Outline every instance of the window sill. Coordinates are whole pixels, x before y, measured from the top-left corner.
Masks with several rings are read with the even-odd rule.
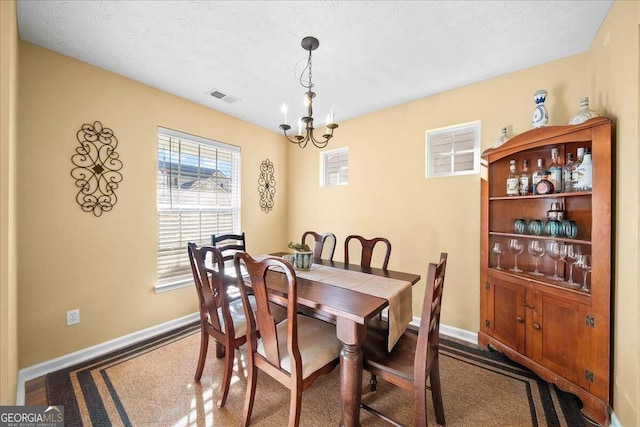
[[[175,290],[186,287],[193,286],[193,279],[184,279],[172,282],[168,282],[160,284],[156,284],[154,287],[154,292],[157,294]]]

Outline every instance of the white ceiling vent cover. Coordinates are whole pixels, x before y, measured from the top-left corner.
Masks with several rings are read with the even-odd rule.
[[[231,95],[225,93],[217,89],[213,89],[207,92],[207,93],[213,97],[221,100],[229,104],[232,104],[238,101],[240,101],[240,99]]]

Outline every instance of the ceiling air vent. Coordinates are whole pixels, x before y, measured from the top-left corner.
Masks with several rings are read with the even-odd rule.
[[[216,89],[212,89],[212,90],[208,92],[211,96],[227,103],[232,104],[240,100],[239,98],[233,96]]]

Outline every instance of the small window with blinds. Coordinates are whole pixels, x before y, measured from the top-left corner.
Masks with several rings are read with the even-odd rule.
[[[455,175],[475,174],[479,172],[480,140],[480,121],[426,131],[425,153],[426,157],[426,177],[435,177]]]
[[[240,148],[219,142],[159,127],[158,131],[157,172],[157,222],[158,226],[157,281],[156,292],[160,288],[189,282],[192,278],[187,249],[187,242],[195,242],[198,246],[211,243],[211,234],[240,233]]]
[[[342,185],[348,184],[348,148],[340,148],[340,149],[325,151],[320,153],[320,186],[322,187]]]

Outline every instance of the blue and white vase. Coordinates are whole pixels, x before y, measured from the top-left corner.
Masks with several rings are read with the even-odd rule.
[[[304,252],[294,251],[293,258],[293,265],[294,269],[303,271],[311,269],[313,262],[313,251]]]
[[[537,128],[546,126],[549,120],[548,113],[544,104],[547,94],[547,90],[539,90],[534,93],[533,97],[536,107],[533,114],[532,123],[533,127]]]

